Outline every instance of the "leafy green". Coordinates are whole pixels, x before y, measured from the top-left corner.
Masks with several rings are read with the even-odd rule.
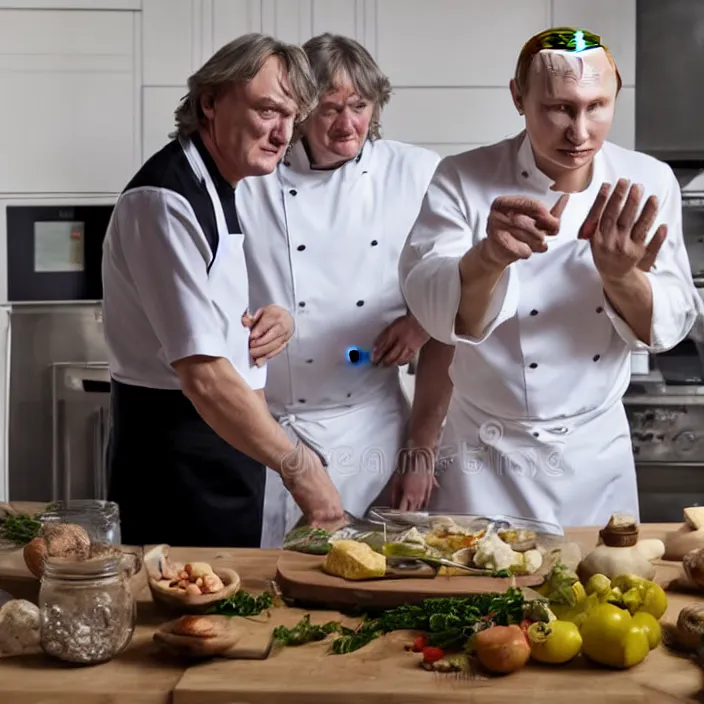
[[[278,629],[280,642],[287,644],[291,641],[309,642],[313,640],[321,640],[331,633],[339,633],[330,646],[333,654],[345,654],[360,649],[378,637],[390,632],[400,630],[415,630],[427,632],[429,644],[446,649],[461,649],[475,632],[491,625],[507,625],[521,622],[523,615],[524,596],[520,589],[511,587],[505,594],[497,593],[478,594],[460,598],[450,597],[427,599],[416,605],[403,605],[383,612],[375,617],[365,616],[357,628],[353,629],[342,626],[339,622],[332,621],[320,626],[310,626],[308,615],[292,629]]]
[[[310,621],[310,615],[306,614],[294,627],[288,628],[281,626],[274,629],[273,634],[274,639],[283,645],[290,646],[295,646],[322,640],[329,634],[340,630],[341,626],[339,622],[332,621],[321,625],[313,625]]]
[[[540,593],[547,598],[551,603],[569,606],[574,606],[576,602],[576,597],[571,585],[579,581],[577,574],[562,562],[557,562],[552,569],[543,587],[541,588]]]
[[[0,539],[7,541],[22,547],[41,534],[42,524],[36,517],[25,514],[18,514],[16,515],[10,515],[0,519]]]
[[[273,595],[268,592],[255,596],[244,591],[240,590],[233,596],[217,602],[207,609],[205,613],[229,616],[235,616],[248,617],[255,616],[271,608],[273,604]]]

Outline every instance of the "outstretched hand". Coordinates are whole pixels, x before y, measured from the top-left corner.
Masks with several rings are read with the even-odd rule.
[[[586,239],[590,241],[594,263],[602,278],[606,280],[618,280],[636,268],[646,272],[651,270],[667,234],[667,224],[660,225],[647,245],[646,238],[657,217],[659,206],[656,196],[649,196],[638,216],[638,212],[643,196],[643,187],[639,184],[631,184],[627,179],[620,179],[611,193],[611,184],[603,183],[579,233],[579,239]]]

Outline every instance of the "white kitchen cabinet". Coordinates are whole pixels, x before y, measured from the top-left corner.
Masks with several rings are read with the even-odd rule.
[[[143,86],[156,86],[181,85],[185,83],[194,66],[195,52],[194,39],[196,17],[201,5],[190,0],[144,0],[142,12],[143,70]]]
[[[211,0],[211,16],[212,31],[211,54],[239,36],[252,32],[271,32],[270,27],[262,29],[262,19],[265,11],[271,16],[271,9],[265,0]],[[298,6],[298,0],[291,0],[291,5]]]
[[[144,162],[167,143],[169,133],[175,130],[174,113],[181,99],[186,93],[186,87],[152,87],[144,87],[143,94],[143,130],[142,161]]]
[[[77,192],[87,193],[120,191],[140,161],[140,111],[139,107],[140,49],[138,14],[130,11],[0,10],[0,92],[6,99],[5,109],[0,113],[0,131],[3,135],[3,158],[0,162],[0,192],[10,193]]]
[[[376,3],[376,58],[395,86],[414,87],[462,87],[507,86],[513,74],[517,56],[523,43],[533,34],[549,26],[551,0],[495,0],[488,2],[476,0],[381,0]]]
[[[513,106],[508,86],[491,88],[395,88],[383,116],[383,134],[388,138],[415,143],[440,144],[485,144],[502,139],[522,129],[523,121]]]
[[[77,9],[90,10],[141,10],[142,0],[0,0],[0,9],[66,9],[73,10]]]

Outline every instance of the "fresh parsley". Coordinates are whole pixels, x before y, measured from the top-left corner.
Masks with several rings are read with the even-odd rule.
[[[323,639],[332,633],[338,634],[331,644],[331,653],[344,654],[358,650],[382,635],[396,630],[416,630],[428,633],[428,644],[446,649],[462,648],[475,632],[492,625],[506,625],[522,622],[525,597],[519,588],[510,587],[505,594],[497,593],[478,594],[460,598],[450,597],[427,599],[416,605],[403,605],[383,612],[375,617],[365,616],[356,629],[347,628],[334,620],[316,627],[310,624],[310,616],[306,615],[297,625],[290,629],[278,627],[273,635],[281,645],[297,645]]]
[[[208,609],[205,613],[229,616],[251,617],[258,615],[272,607],[273,603],[273,594],[266,592],[256,596],[241,590],[231,597],[217,602]]]

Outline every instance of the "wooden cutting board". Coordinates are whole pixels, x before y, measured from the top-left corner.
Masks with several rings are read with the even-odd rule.
[[[505,593],[512,584],[521,587],[537,586],[543,582],[544,576],[540,574],[516,577],[515,582],[510,578],[501,578],[478,576],[437,576],[433,578],[380,579],[360,581],[350,581],[326,574],[321,568],[325,557],[289,551],[284,551],[277,564],[276,580],[283,596],[301,603],[337,608],[353,606],[390,608],[406,603],[432,597],[462,596],[474,593],[496,592]]]
[[[221,635],[216,639],[211,639],[174,635],[172,629],[177,619],[161,625],[154,634],[154,639],[163,649],[176,654],[196,658],[221,657],[232,659],[265,659],[270,653],[273,642],[273,631],[277,623],[268,617],[247,618],[237,617],[215,616],[210,618],[217,620],[222,629]]]

